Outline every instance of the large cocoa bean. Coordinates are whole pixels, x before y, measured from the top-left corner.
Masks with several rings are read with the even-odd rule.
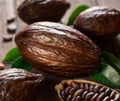
[[[28,26],[22,31],[18,34],[16,35],[15,40],[16,43],[20,51],[23,56],[32,66],[36,67],[42,71],[56,75],[63,76],[68,76],[66,77],[73,76],[78,76],[88,74],[92,72],[100,61],[101,57],[100,56],[100,49],[87,37],[83,34],[76,30],[72,28],[61,24],[49,22],[39,22]]]
[[[27,71],[19,69],[7,69],[5,70],[1,70],[0,73],[0,101],[36,101],[37,95],[39,88],[41,85],[41,84],[45,77],[41,74],[37,74],[31,73]]]
[[[29,24],[32,23],[42,21],[51,21],[56,22],[60,21],[60,20],[63,16],[68,8],[70,7],[70,3],[66,0],[26,0],[19,6],[18,10],[18,14],[22,20]]]
[[[120,11],[119,11],[116,9],[109,7],[95,6],[97,7],[92,7],[86,10],[79,14],[79,15],[76,19],[74,23],[74,28],[75,28],[82,32],[91,38],[96,41],[100,40],[104,41],[102,40],[108,40],[113,38],[120,33],[120,27],[119,29],[120,21]]]

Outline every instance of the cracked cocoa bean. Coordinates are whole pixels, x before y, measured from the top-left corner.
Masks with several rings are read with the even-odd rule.
[[[58,93],[59,98],[60,96],[61,101],[120,101],[120,93],[114,90],[102,85],[91,81],[83,80],[64,80],[60,82],[61,83],[55,86],[57,87],[55,87]],[[79,87],[79,89],[77,86],[73,86],[74,83],[80,86]],[[106,90],[104,92],[103,89],[101,93],[100,89],[102,89],[102,88]],[[90,87],[92,86],[94,89],[91,91]],[[69,91],[66,92],[66,90],[69,86]],[[72,90],[75,89],[74,92],[71,93],[70,91]],[[81,84],[83,85],[84,83],[84,89],[81,85]],[[87,86],[87,90],[86,88]],[[65,93],[62,93],[63,92]]]

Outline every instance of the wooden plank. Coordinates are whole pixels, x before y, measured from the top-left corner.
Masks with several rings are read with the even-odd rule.
[[[113,7],[120,10],[120,0],[97,0],[98,4],[102,6],[108,6]]]
[[[6,2],[5,1],[6,5],[6,11],[7,15],[6,13],[7,19],[8,20],[15,19],[16,17],[15,8],[15,4],[14,0],[5,0]]]
[[[6,27],[7,16],[6,15],[6,11],[4,10],[6,10],[5,6],[6,8],[5,4],[5,0],[0,0],[0,17],[1,15],[0,21],[1,19],[0,24],[0,62],[1,62],[3,58],[10,48],[11,49],[14,45],[14,43],[12,42],[3,42],[2,37],[3,35],[7,34]]]
[[[18,15],[17,16],[18,28],[17,33],[19,33],[24,27],[25,29],[25,25],[26,26],[28,25],[20,19]],[[16,3],[16,13],[17,11],[17,10],[20,5],[24,0],[17,0]]]

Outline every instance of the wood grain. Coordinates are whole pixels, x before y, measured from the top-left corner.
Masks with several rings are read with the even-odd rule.
[[[97,0],[97,3],[101,6],[108,6],[113,7],[119,10],[120,10],[120,0]]]
[[[0,60],[1,62],[3,58],[8,51],[10,49],[14,46],[14,42],[3,42],[2,37],[3,35],[7,34],[6,27],[6,22],[7,24],[6,20],[7,18],[6,14],[7,16],[6,11],[6,7],[5,2],[6,4],[5,0],[0,0],[0,17],[1,15],[0,22]]]

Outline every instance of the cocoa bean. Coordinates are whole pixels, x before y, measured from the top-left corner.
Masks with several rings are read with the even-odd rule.
[[[55,75],[66,77],[76,76],[87,75],[94,71],[94,70],[101,60],[101,58],[100,54],[101,54],[99,47],[92,42],[88,37],[76,30],[72,28],[62,24],[50,22],[38,22],[28,26],[24,29],[18,34],[16,35],[15,40],[16,43],[19,49],[21,54],[27,62],[33,66],[33,67],[37,68],[41,71]]]
[[[91,81],[86,80],[82,80],[81,79],[77,80],[64,80],[60,82],[61,83],[55,86],[57,87],[55,87],[58,93],[58,95],[62,101],[68,101],[66,100],[71,101],[120,101],[120,93],[110,88],[105,86]],[[64,93],[63,95],[60,95],[62,94],[58,92],[62,91],[66,91],[65,90],[68,86],[72,88],[73,89],[73,88],[77,90],[74,90],[74,92],[70,93],[72,92],[69,92],[65,93],[65,96],[63,100]],[[80,85],[82,84],[83,85],[84,83],[84,88],[87,84],[87,89],[84,89],[82,86],[79,88],[75,86],[73,86],[73,83]],[[95,90],[91,91],[90,86],[91,88],[91,84],[94,89]],[[105,91],[100,89],[103,88],[105,89]]]

